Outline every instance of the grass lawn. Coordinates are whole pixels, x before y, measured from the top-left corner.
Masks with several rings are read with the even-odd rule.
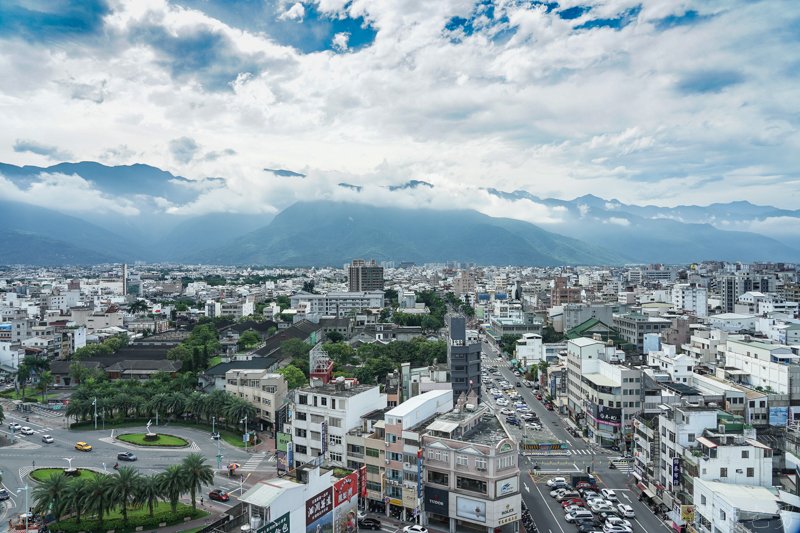
[[[218,356],[209,359],[209,368],[210,368],[221,363],[221,358],[222,357]]]
[[[48,468],[46,469],[40,469],[33,471],[29,474],[31,478],[35,480],[40,482],[44,481],[48,479],[54,474],[63,473],[64,469],[62,468]],[[91,471],[86,470],[82,469],[78,469],[79,475],[74,477],[87,476],[91,475]]]
[[[224,441],[236,447],[244,448],[245,444],[242,440],[242,433],[232,431],[217,424],[214,429],[219,432]],[[144,427],[148,419],[141,419],[139,420],[126,420],[123,422],[106,420],[106,429],[134,427]],[[211,433],[212,426],[203,422],[198,423],[186,421],[170,421],[168,427],[172,426],[192,428],[203,430]],[[76,430],[94,430],[94,426],[91,422],[85,421],[78,425],[72,424],[69,429]],[[158,433],[159,429],[163,429],[163,423],[162,426],[151,426],[153,432]],[[257,441],[260,443],[261,439]]]
[[[117,439],[139,445],[144,446],[184,446],[189,444],[189,442],[183,438],[167,435],[159,435],[159,439],[154,441],[144,441],[145,433],[137,433],[135,434],[125,434],[117,436]]]
[[[41,401],[42,398],[41,393],[36,393],[30,390],[26,390],[25,399],[27,401]],[[22,400],[22,395],[20,392],[19,394],[13,391],[5,393],[2,395],[11,399],[18,400]],[[57,393],[47,394],[45,398],[48,399],[57,396],[62,393],[55,392]]]

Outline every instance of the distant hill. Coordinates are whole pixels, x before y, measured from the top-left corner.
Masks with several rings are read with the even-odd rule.
[[[555,266],[565,264],[619,264],[630,262],[629,258],[597,246],[554,234],[526,222],[491,217],[472,210],[443,211],[426,209],[384,208],[358,204],[319,201],[296,203],[277,215],[269,225],[219,246],[185,256],[182,261],[219,264],[316,265],[340,266],[356,257],[374,258],[378,260],[405,260],[420,263],[451,260],[472,261],[482,265],[510,265]]]
[[[115,262],[118,258],[41,235],[16,230],[2,229],[0,233],[0,264],[23,264],[52,266],[69,264],[78,265],[89,265],[110,262]]]

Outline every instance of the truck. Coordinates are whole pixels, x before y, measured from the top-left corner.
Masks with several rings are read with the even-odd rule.
[[[594,476],[590,474],[573,474],[571,477],[571,484],[577,489],[596,489],[597,485],[596,480]]]

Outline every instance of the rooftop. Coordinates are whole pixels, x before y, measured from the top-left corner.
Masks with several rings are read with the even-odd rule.
[[[387,412],[387,416],[401,417],[405,417],[429,401],[434,398],[439,399],[452,397],[452,390],[436,390],[434,391],[429,391],[423,394],[413,397]]]
[[[462,436],[453,436],[450,440],[454,440],[489,446],[495,446],[502,440],[509,438],[499,419],[488,411],[483,414],[479,423],[470,431]],[[463,411],[459,413],[452,411],[437,418],[435,423],[441,422],[455,424],[459,424],[471,416],[475,416],[475,412],[467,411]]]
[[[352,397],[377,387],[376,385],[368,384],[362,384],[354,385],[349,389],[338,389],[334,382],[317,387],[311,387],[309,386],[296,389],[298,393],[303,393],[322,394],[335,397],[346,398]]]

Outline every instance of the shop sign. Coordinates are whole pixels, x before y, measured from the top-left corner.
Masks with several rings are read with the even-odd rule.
[[[681,514],[681,520],[686,524],[693,523],[695,518],[695,507],[692,505],[682,505],[680,510]]]
[[[502,480],[496,482],[495,497],[499,497],[507,495],[518,492],[519,488],[519,479],[517,476],[513,476],[506,479]]]
[[[321,492],[314,496],[306,502],[306,515],[307,527],[326,515],[331,513],[333,509],[333,504],[332,487],[329,488]]]
[[[287,512],[275,520],[258,529],[256,533],[289,533],[291,529],[290,524],[290,513]]]
[[[673,460],[673,467],[672,469],[673,479],[672,481],[674,487],[680,485],[680,468],[681,470],[680,462],[680,458],[676,456]]]
[[[424,498],[426,511],[434,513],[442,516],[449,517],[449,495],[448,491],[427,486],[425,488],[425,496]]]

